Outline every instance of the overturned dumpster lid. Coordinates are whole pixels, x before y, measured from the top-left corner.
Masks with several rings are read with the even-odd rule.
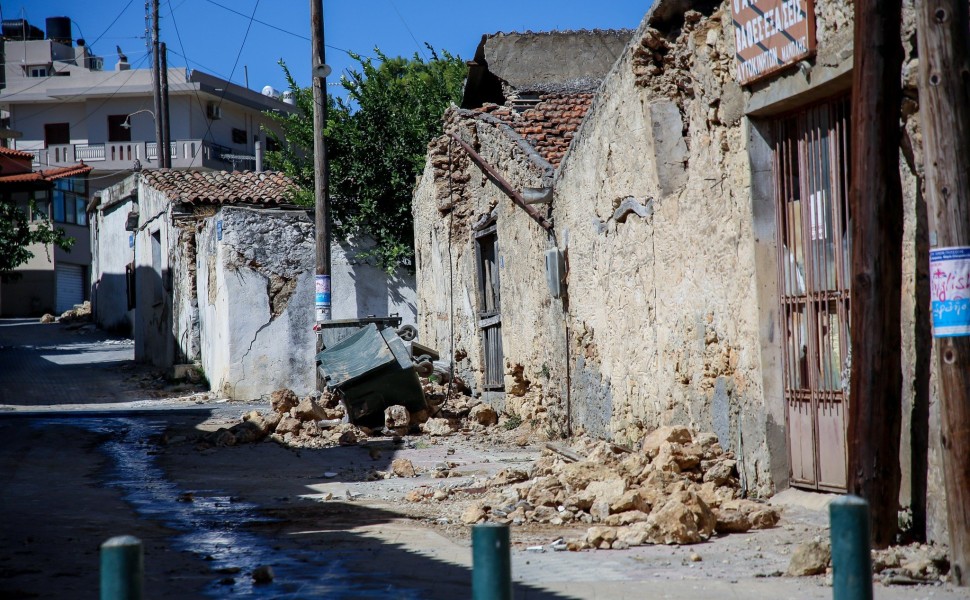
[[[371,323],[316,356],[321,372],[325,375],[331,387],[341,387],[377,369],[395,362],[396,358],[384,338],[378,331],[376,325]]]

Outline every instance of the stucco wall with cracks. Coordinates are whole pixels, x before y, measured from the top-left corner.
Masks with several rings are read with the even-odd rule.
[[[315,389],[313,314],[314,237],[312,223],[303,212],[224,207],[199,223],[197,265],[203,367],[212,388],[234,399],[255,399],[282,387],[289,387],[299,394],[306,394]],[[222,240],[218,239],[217,224],[222,221]]]

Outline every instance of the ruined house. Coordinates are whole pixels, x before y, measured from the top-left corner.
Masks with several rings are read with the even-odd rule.
[[[293,182],[281,173],[152,170],[140,173],[102,191],[92,218],[94,255],[93,310],[98,325],[134,334],[136,360],[167,369],[179,365],[200,367],[213,389],[233,399],[255,399],[285,386],[301,394],[316,390],[314,312],[315,237],[312,212],[289,203]],[[390,276],[358,256],[367,247],[353,241],[334,243],[331,254],[334,294],[334,318],[354,318],[371,314],[399,313],[408,322],[414,321],[413,283],[404,275]]]
[[[846,423],[849,292],[848,128],[852,64],[852,5],[828,0],[783,2],[765,19],[746,3],[657,0],[594,88],[565,97],[529,96],[527,108],[499,71],[470,78],[464,106],[445,115],[443,135],[432,142],[414,200],[420,336],[453,358],[456,373],[487,400],[555,435],[581,431],[631,444],[658,425],[681,424],[716,434],[721,445],[737,453],[743,486],[762,496],[789,487],[838,492],[846,488]],[[902,505],[926,525],[929,539],[945,538],[945,511],[940,470],[938,396],[930,384],[930,364],[915,357],[930,347],[925,203],[920,194],[921,163],[912,3],[905,4],[904,123],[900,165],[906,207],[904,247]],[[489,37],[475,60],[484,70],[505,62],[489,55]]]

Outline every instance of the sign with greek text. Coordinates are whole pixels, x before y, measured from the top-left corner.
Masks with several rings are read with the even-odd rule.
[[[315,307],[316,321],[319,322],[331,320],[331,279],[329,275],[315,275]]]
[[[930,250],[931,305],[934,337],[953,337],[970,335],[970,247],[948,247]]]
[[[732,12],[734,28],[738,82],[745,85],[795,63],[815,53],[815,27],[814,0],[732,0]]]

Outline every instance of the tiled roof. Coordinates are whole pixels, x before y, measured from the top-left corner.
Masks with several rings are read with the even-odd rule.
[[[27,159],[33,160],[34,156],[32,153],[4,147],[0,146],[0,155],[7,156],[12,158]]]
[[[583,119],[591,106],[594,94],[590,93],[580,93],[564,94],[544,94],[539,97],[539,101],[534,107],[518,112],[506,106],[487,104],[476,111],[487,113],[505,122],[524,138],[554,167],[558,167]]]
[[[0,175],[0,183],[19,183],[28,182],[51,181],[62,178],[88,174],[93,168],[82,163],[78,165],[55,168],[42,171],[36,171],[7,175]]]
[[[192,204],[233,204],[237,203],[267,206],[275,206],[291,203],[290,196],[297,186],[290,178],[280,172],[231,172],[223,171],[209,172],[160,169],[142,172],[142,180],[148,185],[164,193],[171,201]]]

